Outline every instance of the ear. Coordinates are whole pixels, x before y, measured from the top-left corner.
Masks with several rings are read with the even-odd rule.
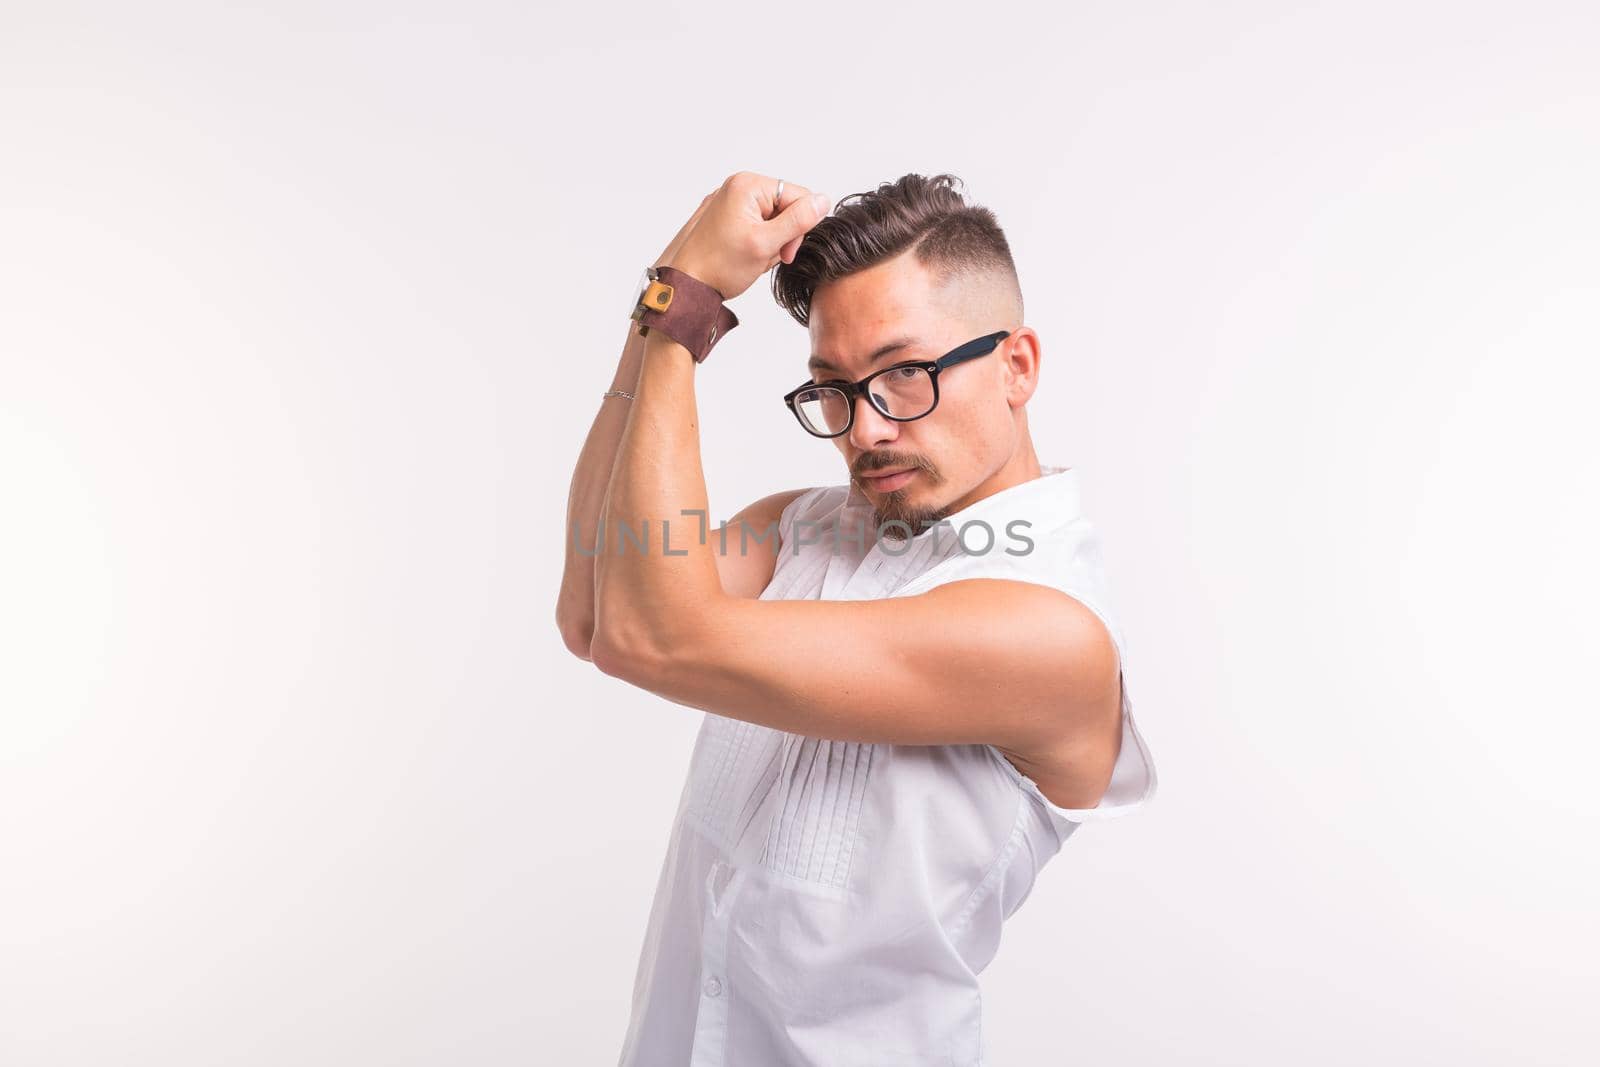
[[[1041,344],[1037,333],[1027,326],[1016,328],[1001,344],[1000,356],[1005,366],[1008,403],[1014,408],[1026,405],[1038,387],[1042,356]]]

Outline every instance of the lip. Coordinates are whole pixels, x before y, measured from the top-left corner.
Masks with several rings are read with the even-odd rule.
[[[889,492],[899,488],[908,482],[917,473],[917,468],[906,468],[901,470],[885,474],[863,474],[862,479],[867,487],[879,492]]]

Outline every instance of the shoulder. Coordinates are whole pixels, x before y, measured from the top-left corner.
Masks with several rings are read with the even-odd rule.
[[[783,535],[797,520],[820,521],[839,510],[848,495],[849,485],[843,486],[828,486],[786,490],[772,494],[753,503],[737,516],[750,522],[763,524],[774,523]]]
[[[808,488],[786,490],[770,494],[750,504],[737,513],[734,518],[758,523],[762,521],[773,522],[789,510],[789,506],[800,498],[814,491]]]
[[[785,538],[794,521],[803,515],[810,518],[810,504],[821,490],[813,487],[779,491],[761,498],[744,507],[726,522],[731,527],[744,527],[775,547],[779,541]]]

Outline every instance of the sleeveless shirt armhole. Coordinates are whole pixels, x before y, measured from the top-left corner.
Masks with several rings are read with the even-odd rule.
[[[810,519],[819,518],[815,513],[821,509],[817,505],[831,492],[842,488],[834,486],[822,486],[809,489],[795,497],[781,512],[778,521],[778,546],[781,552],[791,541],[790,533],[794,523],[803,517]],[[848,492],[849,486],[844,486],[841,495]]]
[[[1064,838],[1081,823],[1119,817],[1135,813],[1145,806],[1155,795],[1158,781],[1151,756],[1132,712],[1132,706],[1124,685],[1121,748],[1114,768],[1111,782],[1098,804],[1092,808],[1065,808],[1050,801],[1032,778],[1020,772],[1000,750],[992,745],[985,745],[1005,774],[1045,812]]]
[[[821,489],[817,488],[812,488],[801,493],[788,503],[781,512],[778,521],[778,544],[780,549],[790,541],[790,531],[794,519],[809,503]]]
[[[1065,836],[1083,822],[1119,817],[1137,812],[1154,797],[1158,782],[1154,762],[1135,717],[1126,677],[1126,659],[1120,634],[1103,611],[1091,601],[1065,589],[1100,619],[1112,636],[1122,665],[1121,741],[1111,780],[1099,803],[1094,808],[1065,808],[1049,800],[1031,777],[1020,772],[998,748],[992,745],[985,746],[1018,786],[1041,806]]]

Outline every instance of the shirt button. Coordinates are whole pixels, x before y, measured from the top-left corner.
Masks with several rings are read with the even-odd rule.
[[[712,976],[706,979],[703,988],[707,996],[714,997],[719,996],[722,991],[722,984],[718,977]]]

